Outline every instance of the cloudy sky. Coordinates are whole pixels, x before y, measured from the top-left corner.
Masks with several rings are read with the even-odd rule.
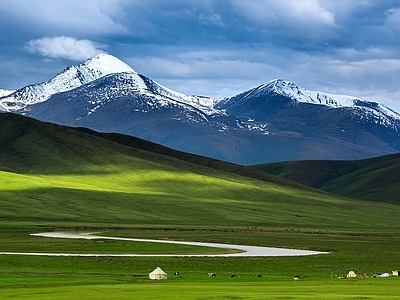
[[[102,52],[117,56],[136,70],[166,86],[182,93],[222,97],[236,94],[276,78],[282,78],[308,89],[355,96],[368,100],[379,101],[400,112],[400,1],[395,0],[174,0],[0,0],[0,88],[13,89],[48,80],[68,66],[77,64]]]

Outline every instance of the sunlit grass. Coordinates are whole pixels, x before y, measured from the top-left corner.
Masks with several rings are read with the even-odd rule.
[[[342,275],[350,269],[369,274],[399,269],[400,209],[399,205],[351,200],[267,177],[260,180],[183,161],[169,156],[135,149],[92,136],[52,125],[11,119],[6,130],[0,131],[0,208],[0,251],[98,253],[162,253],[203,252],[203,248],[128,242],[75,240],[34,237],[29,233],[53,230],[82,230],[99,231],[106,235],[145,238],[190,240],[326,251],[331,254],[306,257],[207,258],[203,257],[44,257],[0,255],[0,298],[25,299],[149,299],[162,296],[167,299],[372,299],[395,299],[400,293],[397,278],[377,279],[337,280],[335,275]],[[150,282],[146,275],[159,265],[170,275],[167,282]],[[211,162],[205,158],[195,158],[207,165]],[[208,278],[208,272],[216,272],[218,277]],[[235,170],[237,166],[224,166],[224,170]],[[180,278],[171,276],[176,270],[181,272]],[[293,281],[294,275],[302,275],[298,282]]]
[[[55,299],[60,300],[69,299],[152,299],[162,297],[166,299],[188,300],[211,299],[252,299],[256,300],[265,299],[324,299],[328,300],[339,299],[398,299],[399,288],[393,281],[375,280],[368,280],[359,284],[349,281],[276,282],[272,283],[259,282],[244,283],[239,279],[227,280],[223,282],[216,280],[212,280],[196,283],[187,283],[177,280],[157,282],[150,282],[139,284],[129,283],[129,278],[124,278],[121,283],[92,285],[84,284],[77,287],[72,286],[33,288],[28,287],[17,292],[12,289],[3,290],[4,297],[23,299]]]
[[[300,229],[322,224],[330,229],[364,228],[365,230],[387,226],[398,226],[393,214],[400,213],[400,208],[395,205],[357,201],[341,198],[321,192],[282,186],[213,170],[208,173],[208,168],[198,168],[190,172],[186,170],[180,172],[176,169],[166,170],[162,167],[150,169],[147,164],[147,168],[117,171],[108,166],[103,167],[106,171],[101,173],[69,174],[18,174],[10,172],[0,172],[0,178],[5,184],[1,185],[0,203],[2,207],[1,215],[5,221],[29,219],[33,221],[84,222],[88,220],[97,223],[110,224],[121,222],[132,225],[145,224],[152,227],[155,221],[160,226],[178,225],[183,226],[199,226],[206,224],[212,224],[216,226],[232,226],[242,228],[248,226],[268,227],[272,226],[293,227]],[[380,218],[372,218],[375,210],[380,210]]]

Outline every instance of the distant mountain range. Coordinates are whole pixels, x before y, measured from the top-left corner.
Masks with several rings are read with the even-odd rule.
[[[69,67],[47,82],[28,86],[15,91],[0,90],[0,111],[21,114],[41,120],[69,126],[84,127],[103,132],[113,132],[127,134],[183,151],[243,165],[292,160],[317,159],[359,159],[400,152],[400,114],[378,103],[366,101],[354,97],[334,95],[318,92],[312,92],[284,80],[274,80],[238,95],[221,99],[199,96],[190,96],[173,91],[138,73],[119,59],[107,54],[101,54],[77,66]]]

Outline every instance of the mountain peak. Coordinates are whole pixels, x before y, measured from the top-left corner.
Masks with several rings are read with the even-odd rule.
[[[80,64],[75,66],[71,66],[67,68],[48,81],[38,84],[30,85],[11,93],[0,93],[0,111],[16,111],[29,105],[46,101],[54,94],[74,89],[82,85],[93,81],[108,75],[118,73],[136,73],[131,67],[119,59],[111,55],[104,53],[102,53],[92,58],[91,58]]]
[[[380,103],[364,100],[353,96],[332,94],[318,91],[311,91],[301,87],[292,82],[281,79],[275,79],[261,85],[254,89],[244,93],[245,94],[251,95],[254,91],[259,94],[264,94],[270,92],[287,97],[298,103],[305,103],[326,106],[332,108],[349,108],[359,110],[363,110],[365,114],[372,116],[380,122],[388,117],[400,121],[400,114]]]
[[[128,65],[124,62],[114,56],[104,53],[98,55],[85,61],[85,62],[82,64],[88,68],[96,70],[100,72],[102,76],[114,73],[131,72],[137,73]]]

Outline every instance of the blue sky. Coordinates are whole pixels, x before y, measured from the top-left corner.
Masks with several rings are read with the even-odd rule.
[[[68,66],[77,64],[104,51],[122,59],[137,71],[178,92],[216,97],[231,96],[276,78],[283,78],[310,90],[355,96],[367,100],[378,101],[400,112],[400,1],[394,0],[177,0],[1,0],[0,5],[0,88],[13,89],[48,80]]]

